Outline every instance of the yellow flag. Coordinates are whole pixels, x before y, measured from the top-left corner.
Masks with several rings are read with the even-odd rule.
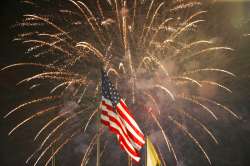
[[[160,160],[154,147],[149,138],[147,138],[147,166],[160,166],[161,164]]]

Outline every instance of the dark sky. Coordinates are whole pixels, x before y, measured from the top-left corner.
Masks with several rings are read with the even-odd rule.
[[[208,21],[211,21],[215,23],[208,27],[204,27],[207,31],[207,36],[220,36],[221,40],[237,49],[236,52],[238,58],[232,66],[239,73],[243,74],[242,79],[242,84],[238,85],[244,97],[239,98],[239,104],[235,106],[239,114],[243,116],[243,120],[241,122],[235,121],[229,123],[225,122],[217,126],[219,133],[223,140],[221,144],[213,150],[216,150],[211,154],[211,148],[210,152],[212,160],[216,166],[250,166],[250,112],[248,111],[250,107],[249,90],[250,86],[249,79],[244,78],[247,74],[250,75],[250,38],[241,37],[243,33],[250,32],[250,4],[246,3],[242,4],[241,2],[237,3],[234,3],[218,3],[209,8],[209,13],[207,17]],[[30,140],[31,134],[29,129],[25,129],[10,137],[7,136],[9,131],[17,119],[13,118],[7,120],[2,118],[11,108],[22,100],[23,97],[29,95],[24,88],[19,87],[15,87],[15,83],[26,75],[27,70],[0,72],[0,103],[1,107],[0,114],[0,166],[23,166],[26,158],[31,152],[33,146]],[[13,63],[29,60],[29,58],[24,56],[24,49],[20,44],[16,44],[11,41],[14,37],[17,30],[12,29],[11,25],[15,24],[21,17],[22,13],[25,12],[18,0],[5,0],[1,2],[0,8],[0,68]],[[241,65],[244,61],[249,64]]]

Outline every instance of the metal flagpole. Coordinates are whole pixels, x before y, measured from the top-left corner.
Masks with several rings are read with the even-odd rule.
[[[147,145],[148,137],[146,137],[146,141],[145,154],[145,166],[147,166]]]
[[[98,131],[97,136],[97,155],[96,166],[100,166],[100,125],[101,127],[100,120],[100,106],[98,107],[97,118],[97,133]]]
[[[128,38],[128,33],[127,18],[127,1],[125,0],[123,2],[122,13],[121,11],[122,19],[122,25],[123,39],[125,52],[125,56],[127,56],[129,61],[129,64],[131,64],[131,58],[129,53]],[[132,161],[130,156],[128,154],[128,166],[132,166]],[[132,71],[131,72],[132,74]]]
[[[128,154],[128,166],[132,166],[132,159]]]

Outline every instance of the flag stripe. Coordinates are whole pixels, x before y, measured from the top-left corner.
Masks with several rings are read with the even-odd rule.
[[[127,128],[128,126],[128,128],[136,137],[143,145],[145,143],[143,134],[138,130],[136,126],[138,125],[135,125],[136,123],[133,119],[132,117],[128,116],[128,113],[127,115],[125,109],[122,105],[118,104],[117,107],[118,112],[119,114],[126,123],[127,124],[125,124]]]
[[[120,138],[118,139],[120,144],[121,148],[127,152],[136,162],[139,162],[140,159],[139,154],[134,154],[133,150],[131,154],[131,152],[124,144],[125,141],[122,139]],[[117,134],[118,132],[115,128],[111,127],[109,122],[102,119],[101,120],[102,123],[110,128],[110,130],[119,136],[119,134]]]
[[[142,132],[139,127],[135,121],[133,117],[129,111],[128,108],[122,99],[121,98],[120,103],[122,107],[120,108],[124,108],[120,110],[123,112],[123,113],[130,121],[136,129],[140,134],[141,137],[144,138],[143,134],[142,133]]]
[[[125,127],[122,127],[120,120],[114,115],[117,115],[112,112],[111,111],[107,112],[103,110],[102,113],[102,115],[104,115],[108,117],[110,122],[110,126],[112,127],[116,127],[120,132],[120,135],[124,137],[127,143],[130,147],[132,149],[134,149],[130,142],[129,141],[128,142],[129,138],[124,128]]]
[[[129,151],[132,155],[133,153],[133,156],[137,156],[138,158],[138,154],[134,149],[130,149],[134,147],[130,147],[133,146],[127,142],[128,140],[123,136],[125,135],[121,134],[121,129],[120,127],[116,125],[117,124],[113,122],[109,123],[105,123],[107,122],[104,120],[102,118],[102,122],[104,121],[104,123],[107,124],[107,125],[110,129],[111,131],[120,136],[120,141],[122,141],[125,146],[127,150],[125,151]]]
[[[111,129],[110,130],[119,136],[119,141],[122,148],[123,149],[128,153],[129,153],[129,154],[132,158],[138,162],[140,159],[139,154],[135,151],[130,148],[122,135],[120,135],[120,133],[119,129],[116,128],[114,124],[113,126],[111,122],[111,124],[103,119],[100,121]]]
[[[134,161],[139,162],[140,161],[140,157],[134,156],[131,154],[130,154],[131,153],[126,150],[126,147],[123,145],[122,141],[121,143],[121,147],[122,145],[123,149],[125,149],[129,154],[132,158]]]
[[[101,116],[102,120],[107,121],[109,122],[104,124],[106,124],[112,129],[113,129],[115,133],[120,135],[120,139],[124,141],[123,142],[127,150],[134,155],[138,155],[134,148],[131,144],[128,139],[130,139],[129,138],[126,132],[122,126],[120,121],[114,112],[111,111],[106,109],[105,107],[102,107],[102,112]]]
[[[128,133],[129,137],[130,135],[131,141],[132,139],[134,143],[135,142],[139,147],[142,147],[143,143],[144,145],[144,141],[141,137],[140,138],[137,134],[127,122],[127,121],[122,118],[122,120],[127,129]]]
[[[128,134],[128,138],[130,141],[133,147],[134,147],[138,150],[140,150],[142,146],[143,145],[137,142],[135,142],[130,138],[134,136],[130,133],[131,132],[126,133]],[[102,113],[101,118],[106,120],[105,125],[108,126],[109,126],[109,120],[111,119],[105,119],[109,117],[105,117],[103,116],[108,116],[107,113]],[[103,110],[102,112],[104,112]]]
[[[143,146],[143,145],[145,141],[140,137],[137,134],[127,122],[128,121],[123,119],[125,118],[122,117],[122,121],[123,121],[128,130],[127,129],[128,134],[130,137],[130,138],[134,143],[134,145],[135,143],[138,150]],[[105,100],[105,103],[104,101],[101,103],[107,107],[108,108],[106,109],[113,110],[113,107],[107,104]],[[118,109],[117,109],[119,113],[120,111],[119,107]]]

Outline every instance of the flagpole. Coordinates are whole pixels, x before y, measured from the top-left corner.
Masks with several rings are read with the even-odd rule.
[[[100,166],[100,125],[101,127],[100,120],[100,106],[98,107],[97,116],[97,155],[96,166]]]
[[[122,22],[123,36],[124,48],[125,57],[128,57],[129,63],[130,65],[131,63],[131,58],[129,54],[128,38],[128,33],[127,18],[127,12],[126,14],[127,10],[126,12],[127,8],[127,1],[125,0],[123,1],[122,14]],[[132,161],[130,156],[128,154],[128,166],[132,166]]]
[[[128,154],[128,166],[132,166],[132,159]]]
[[[147,166],[147,143],[148,137],[146,137],[146,142],[145,155],[145,166]]]

